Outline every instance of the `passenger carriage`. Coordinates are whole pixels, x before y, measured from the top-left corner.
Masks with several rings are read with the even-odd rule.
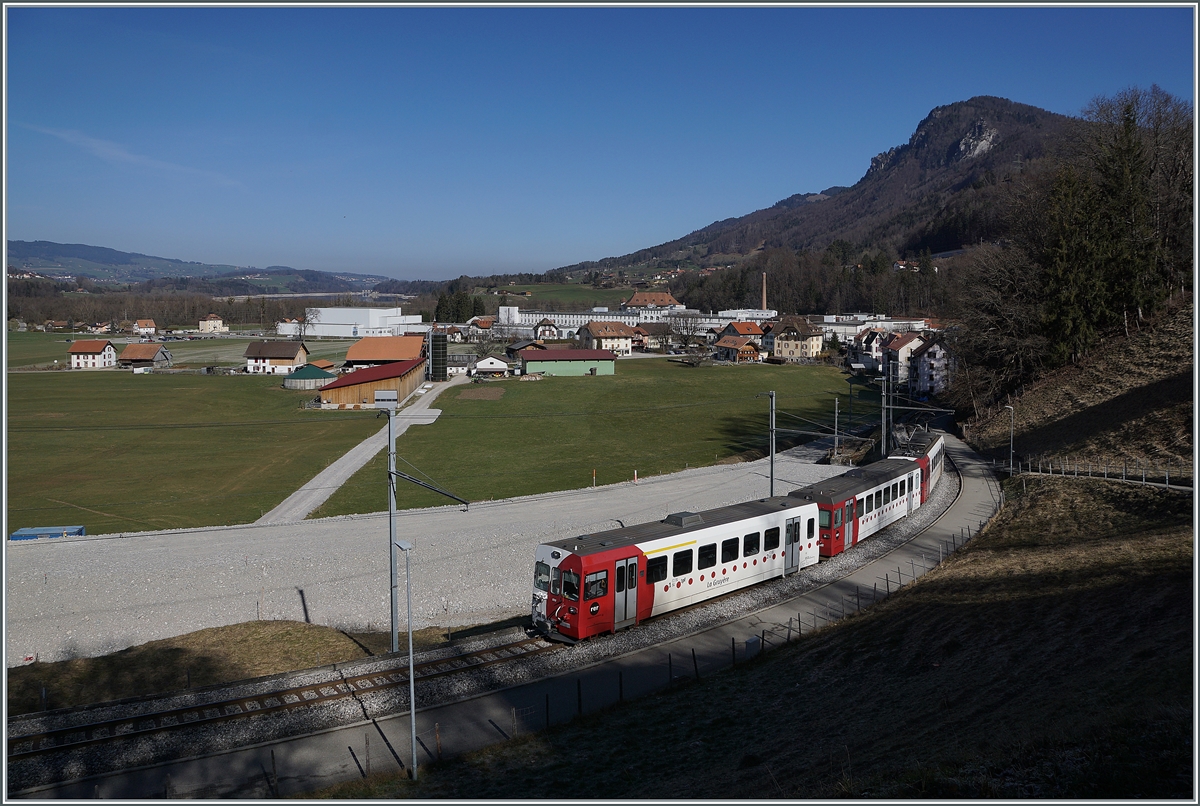
[[[925,431],[918,431],[911,437],[906,445],[899,447],[892,452],[889,458],[898,458],[916,462],[921,468],[921,502],[927,501],[930,493],[936,486],[941,477],[943,471],[945,448],[944,438],[941,434]]]
[[[783,495],[696,513],[682,512],[669,515],[665,520],[550,542],[536,547],[532,611],[534,626],[549,637],[571,642],[631,626],[646,619],[818,563],[817,528],[818,509],[813,504]]]

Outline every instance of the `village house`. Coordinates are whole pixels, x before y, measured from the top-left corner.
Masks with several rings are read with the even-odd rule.
[[[288,341],[268,341],[264,341],[249,343],[243,355],[247,362],[246,371],[253,374],[288,374],[307,363],[309,352],[302,342]]]
[[[641,349],[647,351],[656,351],[665,350],[672,346],[675,342],[671,324],[666,322],[642,322],[634,330],[638,333]],[[640,347],[635,340],[634,347]]]
[[[134,332],[141,336],[151,336],[155,335],[157,331],[157,327],[153,319],[139,319],[135,321]]]
[[[223,324],[223,320],[219,315],[209,313],[204,319],[200,320],[198,329],[201,334],[210,334],[229,333],[229,328]]]
[[[727,335],[720,338],[715,345],[715,353],[718,360],[728,361],[736,363],[747,363],[761,361],[761,356],[757,344],[750,339],[745,337]]]
[[[547,349],[544,345],[539,342],[532,340],[519,340],[508,345],[505,349],[505,355],[508,360],[514,362],[519,360],[519,354],[522,350],[531,349],[539,349],[543,350]]]
[[[71,369],[116,367],[117,355],[115,348],[109,340],[82,340],[73,342],[68,351]]]
[[[815,360],[821,355],[824,342],[823,331],[813,327],[802,318],[784,320],[771,328],[772,344],[769,353],[790,363]]]
[[[870,373],[881,371],[885,344],[892,334],[881,328],[865,328],[856,335],[848,346],[848,360],[852,363],[859,363]]]
[[[762,329],[758,323],[747,321],[734,321],[729,323],[718,333],[718,339],[725,337],[734,337],[750,339],[756,342],[756,346],[761,343],[764,334]]]
[[[163,344],[146,344],[130,343],[123,349],[117,360],[118,366],[131,369],[142,368],[153,368],[158,369],[170,367],[173,360],[170,352]]]
[[[462,375],[466,375],[471,366],[476,362],[478,356],[473,353],[449,353],[447,356],[447,376]]]
[[[620,322],[604,321],[590,321],[579,329],[577,337],[583,350],[608,350],[620,356],[627,356],[632,354],[632,347],[634,334],[633,328]]]
[[[950,357],[939,335],[931,338],[922,345],[911,352],[909,360],[910,364],[909,373],[910,393],[917,398],[935,397],[945,392],[949,385],[952,370]]]
[[[903,385],[908,384],[910,379],[910,359],[912,352],[924,345],[926,341],[920,334],[913,332],[894,335],[884,346],[884,359],[883,370],[891,382]]]
[[[536,341],[545,339],[556,340],[560,338],[559,330],[556,324],[548,318],[544,318],[535,324],[533,331],[533,337]]]

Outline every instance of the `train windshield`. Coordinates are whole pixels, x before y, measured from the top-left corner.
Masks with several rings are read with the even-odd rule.
[[[578,601],[579,597],[579,574],[564,570],[562,573],[562,592],[564,597],[573,601]]]
[[[820,528],[830,528],[830,515],[829,511],[823,509],[819,511],[819,524]]]
[[[549,564],[538,561],[535,565],[535,579],[534,583],[536,588],[543,591],[549,591],[550,569]]]

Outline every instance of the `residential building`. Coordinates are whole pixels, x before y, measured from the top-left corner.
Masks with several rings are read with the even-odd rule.
[[[633,328],[620,322],[602,321],[590,321],[578,330],[577,337],[583,350],[609,350],[619,356],[626,356],[632,354],[632,346],[634,334]]]
[[[321,408],[346,409],[371,408],[375,406],[377,394],[381,400],[402,401],[422,385],[425,378],[425,358],[419,358],[408,361],[395,362],[367,368],[345,374],[320,388]]]
[[[716,359],[738,363],[758,362],[761,358],[758,345],[748,338],[744,337],[727,335],[720,338],[715,345]]]
[[[476,361],[478,357],[475,353],[449,353],[447,356],[447,376],[468,374],[469,369]]]
[[[109,340],[80,340],[72,343],[68,351],[71,369],[116,367],[117,355],[115,348]]]
[[[246,372],[256,374],[288,374],[306,363],[309,352],[303,342],[287,341],[261,341],[250,343],[246,348],[243,355],[247,362]]]
[[[534,326],[533,333],[534,340],[543,340],[545,339],[556,340],[560,338],[559,330],[554,321],[548,318],[543,318]]]
[[[823,331],[813,327],[803,318],[785,319],[771,328],[771,347],[769,352],[777,358],[793,363],[817,359],[822,353],[824,341]]]
[[[884,345],[884,363],[883,370],[887,375],[890,382],[902,385],[908,384],[910,379],[910,359],[912,352],[925,344],[925,339],[918,333],[911,332],[895,335]]]
[[[203,334],[205,333],[210,334],[229,333],[229,328],[223,324],[223,320],[219,315],[209,313],[204,319],[199,320],[199,332]]]
[[[616,354],[609,350],[573,349],[526,349],[520,353],[522,375],[539,374],[550,376],[560,376],[611,375],[615,374]]]
[[[640,324],[635,328],[640,344],[640,348],[646,351],[655,351],[664,350],[676,343],[671,324],[666,322],[646,322]],[[638,349],[639,345],[636,340],[633,346]]]
[[[418,335],[408,336],[373,336],[360,339],[347,350],[344,367],[351,369],[358,369],[390,363],[412,360],[421,357],[425,343],[425,337]]]
[[[952,363],[941,337],[937,335],[931,337],[922,345],[911,351],[909,359],[909,372],[910,394],[918,398],[942,395],[948,388],[952,372]]]
[[[139,343],[130,343],[123,349],[117,360],[118,366],[125,368],[151,368],[158,369],[170,367],[173,360],[170,352],[165,345],[156,343],[143,344]]]
[[[718,333],[718,339],[729,336],[751,339],[757,343],[761,342],[763,335],[763,331],[761,327],[758,323],[747,321],[731,321]]]
[[[155,335],[157,331],[157,327],[153,319],[139,319],[135,321],[134,330],[139,336],[151,336]]]

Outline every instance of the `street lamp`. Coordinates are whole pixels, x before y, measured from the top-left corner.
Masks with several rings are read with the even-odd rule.
[[[394,541],[393,546],[404,552],[405,560],[407,599],[408,643],[409,694],[410,700],[410,740],[412,752],[411,778],[415,782],[417,777],[416,725],[415,716],[416,709],[415,700],[415,676],[413,652],[411,589],[410,554],[413,545],[406,541]],[[395,598],[393,589],[393,603]],[[395,632],[392,639],[395,640]]]
[[[1013,460],[1014,456],[1013,445],[1013,438],[1015,427],[1015,411],[1012,405],[1007,405],[1003,406],[1010,411],[1010,478],[1013,476],[1014,464]]]

